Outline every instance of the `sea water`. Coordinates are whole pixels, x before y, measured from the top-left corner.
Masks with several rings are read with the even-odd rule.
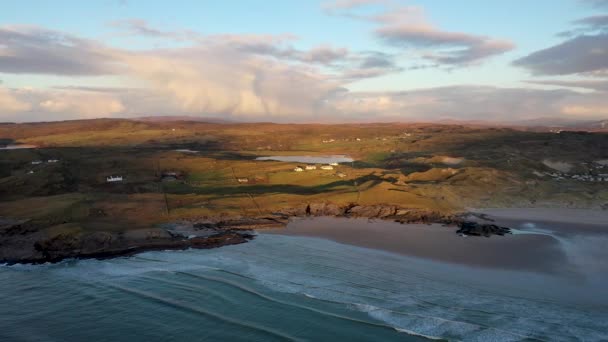
[[[348,341],[421,341],[435,339],[478,341],[604,341],[608,339],[608,305],[606,299],[570,298],[565,294],[543,295],[542,289],[552,289],[559,280],[557,276],[501,270],[487,270],[436,262],[333,242],[317,238],[261,234],[249,243],[208,250],[149,252],[130,257],[102,260],[75,260],[43,265],[17,265],[0,267],[0,341],[271,341],[275,340]],[[539,291],[528,291],[514,283],[532,284]]]

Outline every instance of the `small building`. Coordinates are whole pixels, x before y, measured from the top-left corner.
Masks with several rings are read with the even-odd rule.
[[[46,162],[49,163],[56,163],[60,161],[57,159],[50,159]]]
[[[237,182],[240,183],[248,183],[249,181],[249,179],[247,178],[237,178]]]
[[[123,181],[123,177],[121,176],[117,176],[114,175],[106,177],[106,180],[108,183],[113,182],[121,182]]]
[[[338,172],[337,174],[336,172],[336,176],[342,178],[346,177],[347,176],[346,174],[342,172]]]
[[[320,167],[322,168],[320,169],[327,170],[332,170],[334,169],[332,165],[324,165]]]
[[[308,165],[304,168],[307,170],[315,170],[318,168],[314,165]]]
[[[331,166],[336,166],[340,165],[336,162],[333,162],[328,164]]]
[[[303,172],[304,170],[302,167],[298,166],[295,168],[294,167],[294,171],[297,172]]]
[[[42,164],[42,161],[38,160],[34,161],[32,161],[31,164],[33,165],[37,165]]]

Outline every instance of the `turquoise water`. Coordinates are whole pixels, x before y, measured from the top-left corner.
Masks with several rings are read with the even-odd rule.
[[[608,307],[605,300],[568,299],[568,291],[581,287],[580,279],[572,280],[572,285],[556,276],[509,271],[476,269],[434,262],[312,238],[274,235],[260,235],[250,243],[210,250],[195,250],[145,253],[129,258],[71,261],[40,266],[20,265],[0,267],[0,341],[188,341],[207,340],[262,341],[285,340],[344,341],[423,341],[433,338],[473,341],[509,341],[532,340],[555,341],[599,341],[608,339]]]

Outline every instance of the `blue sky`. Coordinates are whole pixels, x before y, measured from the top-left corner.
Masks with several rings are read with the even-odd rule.
[[[334,0],[330,1],[148,1],[120,0],[79,1],[4,1],[0,15],[0,107],[6,120],[23,121],[101,116],[120,116],[180,114],[231,117],[245,120],[268,119],[279,121],[327,118],[360,120],[431,119],[530,119],[534,116],[558,116],[578,119],[608,116],[608,106],[602,101],[607,67],[599,60],[607,50],[607,0],[465,1]],[[492,104],[505,96],[514,96],[513,101],[526,104],[463,115],[458,111],[470,111],[476,103]],[[594,18],[593,25],[574,32],[584,18]],[[79,97],[101,106],[98,112],[77,101]],[[149,98],[165,96],[168,104],[160,107]],[[455,96],[470,90],[475,101]],[[581,64],[573,71],[560,65]],[[304,96],[296,89],[313,89]],[[557,34],[565,31],[573,31],[569,36]],[[284,89],[291,85],[295,89],[290,93]]]

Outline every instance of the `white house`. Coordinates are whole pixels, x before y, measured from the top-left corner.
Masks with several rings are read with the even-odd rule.
[[[106,181],[109,182],[121,182],[123,181],[123,177],[121,176],[108,176],[107,178],[106,176]]]
[[[238,183],[248,183],[249,181],[249,179],[247,178],[237,178]]]
[[[340,165],[336,162],[333,162],[328,164],[331,166],[336,166]]]
[[[34,165],[38,165],[42,163],[42,161],[36,160],[37,161],[32,161],[31,164]]]
[[[294,167],[294,171],[297,172],[303,172],[304,170],[302,167],[298,166],[295,168]]]
[[[321,166],[321,169],[326,170],[332,170],[334,169],[333,166],[329,165],[325,165]]]
[[[50,159],[46,162],[51,163],[56,163],[60,160],[56,159]]]
[[[318,168],[314,165],[308,165],[304,168],[307,170],[315,170]]]

